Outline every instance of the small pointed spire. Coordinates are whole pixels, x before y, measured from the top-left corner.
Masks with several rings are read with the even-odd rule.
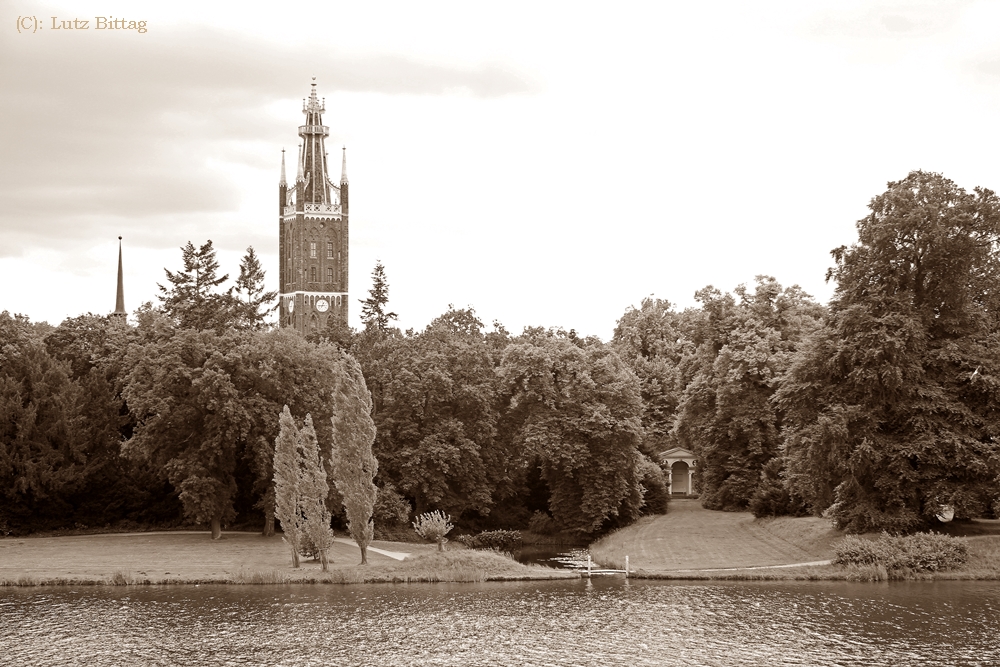
[[[279,183],[280,186],[285,186],[286,184],[285,154],[285,150],[283,147],[282,151],[281,164],[281,175]]]
[[[121,237],[119,235],[119,254],[118,263],[117,282],[116,305],[113,315],[124,317],[128,315],[125,310],[124,301],[123,278],[122,249]]]
[[[341,184],[347,184],[348,180],[346,168],[346,146],[343,146],[342,151],[343,151],[342,158],[342,167]]]
[[[304,155],[303,149],[303,145],[299,143],[299,154],[297,172],[296,183],[304,181],[303,155]]]

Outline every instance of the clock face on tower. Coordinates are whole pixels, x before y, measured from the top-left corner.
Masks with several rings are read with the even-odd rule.
[[[290,299],[288,303],[288,312],[293,314],[294,310],[294,299]]]
[[[316,309],[320,312],[325,312],[328,310],[329,306],[328,302],[324,299],[318,299],[315,305]]]

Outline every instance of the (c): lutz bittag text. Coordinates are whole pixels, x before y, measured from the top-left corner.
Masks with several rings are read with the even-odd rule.
[[[78,18],[64,19],[54,16],[50,17],[51,22],[47,24],[34,16],[19,16],[17,20],[17,32],[36,32],[42,29],[63,30],[132,30],[141,33],[147,33],[147,20],[134,20],[109,16],[99,16],[92,19],[82,19]]]

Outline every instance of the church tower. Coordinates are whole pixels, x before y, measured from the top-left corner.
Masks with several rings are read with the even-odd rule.
[[[113,322],[120,326],[125,326],[127,322],[127,313],[125,310],[124,301],[123,278],[122,249],[121,242],[123,237],[119,236],[119,252],[117,278],[116,303],[116,307],[110,317]]]
[[[347,325],[348,311],[348,183],[346,171],[346,146],[342,153],[342,172],[339,185],[330,179],[325,141],[330,129],[321,122],[326,103],[317,99],[315,76],[309,98],[304,103],[305,124],[298,128],[300,142],[298,149],[295,184],[290,188],[286,180],[284,149],[279,184],[279,316],[281,326],[294,328],[303,334],[324,329],[332,317]]]

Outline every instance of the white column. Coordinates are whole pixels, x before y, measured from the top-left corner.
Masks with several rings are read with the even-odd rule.
[[[668,461],[668,495],[672,495],[672,463]]]
[[[693,468],[689,463],[689,468],[688,493],[689,495],[693,494]]]

